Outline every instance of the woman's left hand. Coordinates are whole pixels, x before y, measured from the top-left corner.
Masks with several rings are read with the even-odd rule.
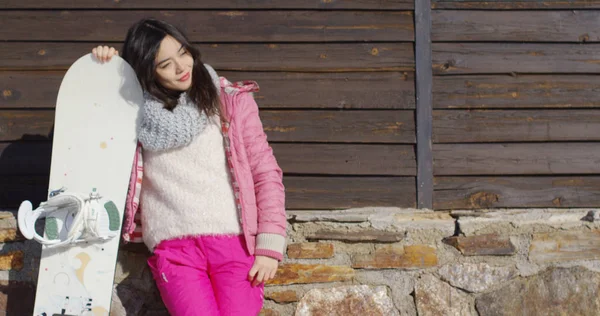
[[[265,256],[256,256],[253,266],[249,272],[248,277],[249,281],[251,281],[253,287],[274,278],[277,270],[278,265],[278,261],[273,258]]]

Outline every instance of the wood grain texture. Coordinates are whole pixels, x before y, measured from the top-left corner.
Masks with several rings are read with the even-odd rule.
[[[536,73],[600,73],[600,46],[593,44],[586,45],[576,44],[490,43],[432,43],[433,72],[438,75],[453,74]]]
[[[285,174],[356,175],[416,175],[416,165],[414,149],[413,145],[376,145],[368,144],[364,145],[352,144],[310,144],[272,143],[271,145],[278,161]],[[49,172],[51,157],[52,144],[42,136],[26,136],[23,140],[16,142],[0,143],[0,175],[40,175]]]
[[[314,111],[310,110],[294,111],[282,111],[263,109],[260,113],[264,128],[270,141],[299,142],[341,142],[364,143],[415,143],[414,112],[410,110],[388,111]],[[21,139],[25,135],[42,135],[46,136],[51,133],[54,122],[54,110],[0,110],[0,141],[13,141]]]
[[[435,110],[433,116],[433,139],[435,143],[486,142],[533,142],[556,141],[600,141],[600,109],[588,110],[565,109],[563,110]]]
[[[600,174],[600,142],[578,142],[576,143],[518,143],[496,144],[437,144],[433,145],[434,159],[434,175],[548,175],[571,174]]]
[[[261,90],[253,95],[261,108],[332,109],[415,109],[414,72],[389,72],[309,73],[267,72],[249,72],[221,71],[217,69],[219,75],[227,78],[231,81],[250,80],[257,81]],[[65,73],[64,71],[29,71],[25,72],[9,71],[0,72],[0,109],[11,108],[15,109],[28,108],[54,108],[61,81]]]
[[[283,71],[306,72],[341,72],[364,71],[414,71],[414,49],[412,43],[344,43],[298,44],[197,44],[202,54],[202,60],[219,70],[244,71]],[[0,45],[0,70],[65,70],[80,57],[91,52],[92,48],[102,43],[98,42],[82,43],[18,42],[11,42]],[[117,49],[121,49],[121,43],[114,43]]]
[[[514,177],[435,177],[434,209],[470,209],[493,208],[520,208],[525,207],[529,208],[546,207],[597,207],[600,199],[600,177],[596,176],[518,176]]]
[[[418,208],[432,209],[433,179],[432,136],[432,111],[433,105],[432,87],[433,83],[432,62],[432,13],[430,0],[421,0],[415,2],[415,23],[416,27],[415,34],[416,39],[415,44],[415,51],[418,52],[415,56],[416,70],[416,84],[417,104],[416,108],[417,164],[418,168],[417,175],[417,200]]]
[[[533,0],[535,1],[525,0],[521,1],[517,0],[489,1],[475,0],[432,0],[432,8],[437,9],[504,9],[508,10],[521,9],[595,9],[600,8],[600,1],[596,0]]]
[[[600,94],[597,89],[600,84],[600,77],[593,75],[522,75],[518,76],[502,75],[486,75],[440,76],[434,77],[433,93],[434,101],[434,108],[439,109],[474,108],[576,108],[600,108]]]
[[[344,209],[357,207],[378,206],[416,207],[415,177],[313,177],[289,176],[284,178],[284,184],[286,188],[286,209]]]
[[[343,142],[366,143],[415,143],[415,134],[414,111],[409,110],[391,111],[386,110],[378,111],[314,111],[262,110],[260,114],[264,129],[269,137],[270,141],[301,142]]]
[[[361,72],[325,73],[290,73],[268,72],[229,72],[225,71],[218,73],[234,80],[248,79],[258,81],[261,91],[255,94],[255,98],[261,107],[268,108],[324,108],[347,109],[415,109],[415,79],[414,72]]]
[[[349,144],[345,145],[335,144],[276,144],[271,144],[278,163],[286,175],[310,174],[315,175],[379,175],[416,176],[416,163],[414,145],[361,145]]]
[[[3,0],[0,4],[0,9],[53,9],[57,8],[66,9],[358,9],[381,10],[411,10],[414,6],[414,0],[388,0],[384,1],[376,0],[350,0],[338,1],[322,0],[318,1],[310,0],[297,0],[293,1],[279,0],[235,0],[203,1],[173,0],[166,2],[163,0],[138,0],[116,1],[93,0],[79,1],[62,0],[44,1],[35,1]]]
[[[257,11],[185,10],[151,11],[138,10],[132,11],[88,11],[65,11],[51,10],[17,11],[0,11],[0,40],[19,41],[98,41],[105,42],[123,41],[129,27],[142,18],[153,17],[169,22],[184,30],[191,41],[212,42],[303,42],[312,41],[321,42],[344,41],[412,41],[415,37],[412,11]]]
[[[561,11],[475,11],[464,10],[438,10],[432,12],[432,41],[488,41],[492,42],[499,41],[528,42],[600,42],[600,11],[579,11],[575,10]]]
[[[286,189],[286,208],[299,210],[306,209],[344,209],[356,207],[379,206],[416,207],[415,177],[308,177],[288,176],[283,178]],[[49,176],[8,176],[0,175],[0,207],[16,209],[23,200],[30,200],[35,205],[46,199]]]
[[[24,110],[4,110],[0,112],[0,141],[13,141],[30,138],[34,135],[38,135],[49,136],[53,130],[55,110],[42,110],[38,111]]]
[[[55,106],[59,88],[65,73],[64,71],[33,72],[0,72],[0,89],[1,93],[0,100],[0,109],[15,108],[13,109],[36,108],[54,108]]]

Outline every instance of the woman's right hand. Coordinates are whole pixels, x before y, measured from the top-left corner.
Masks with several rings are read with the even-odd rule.
[[[110,61],[111,58],[116,55],[117,56],[119,55],[118,51],[113,47],[103,46],[99,46],[92,49],[92,54],[102,63]]]

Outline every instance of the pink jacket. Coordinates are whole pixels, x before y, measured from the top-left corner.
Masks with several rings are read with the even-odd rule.
[[[222,124],[226,154],[232,177],[236,200],[241,219],[243,231],[250,254],[268,256],[281,260],[283,256],[286,232],[285,197],[281,171],[269,145],[258,114],[258,107],[251,94],[259,89],[255,82],[249,81],[232,83],[222,77],[220,77],[222,112],[227,121]],[[123,229],[123,237],[125,241],[142,242],[139,199],[143,175],[143,160],[141,147],[138,143],[137,153],[134,161],[125,211],[125,219]]]

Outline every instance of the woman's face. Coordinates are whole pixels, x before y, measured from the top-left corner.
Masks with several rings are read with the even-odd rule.
[[[192,82],[192,72],[194,60],[189,52],[183,47],[181,43],[171,36],[167,35],[162,41],[161,43],[155,59],[155,71],[159,84],[165,88],[177,91],[185,91],[189,89]]]

